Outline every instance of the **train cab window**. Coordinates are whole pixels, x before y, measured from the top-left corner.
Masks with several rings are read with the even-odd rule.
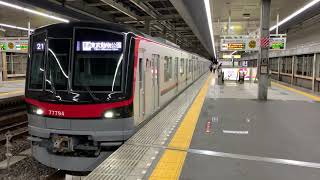
[[[184,73],[185,59],[183,58],[181,59],[180,68],[180,75],[183,76],[184,74]]]
[[[70,49],[70,45],[71,41],[68,39],[51,39],[49,40],[48,53],[48,57],[46,65],[46,89],[51,89],[53,88],[57,90],[67,90],[68,80],[69,55]]]
[[[73,83],[73,90],[86,90],[90,89],[92,91],[121,91],[122,78],[123,50],[123,43],[124,37],[123,35],[107,31],[100,30],[86,29],[77,29],[75,35],[75,55],[74,60]]]
[[[172,79],[172,57],[165,56],[164,59],[164,82],[166,82]]]
[[[31,89],[43,89],[43,80],[44,66],[46,39],[46,34],[44,33],[40,33],[42,34],[33,35],[31,40],[32,42],[31,61],[29,85],[30,90]]]

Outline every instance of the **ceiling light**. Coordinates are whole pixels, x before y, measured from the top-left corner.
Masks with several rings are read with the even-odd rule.
[[[243,16],[243,18],[248,19],[250,18],[250,14],[248,13],[244,13]]]
[[[1,26],[0,31],[5,32],[7,31]]]
[[[309,3],[300,9],[290,15],[281,21],[276,25],[275,25],[269,29],[271,30],[269,31],[273,31],[273,30],[287,22],[301,13],[305,11],[319,2],[320,2],[320,0],[313,0],[313,1]]]
[[[20,27],[12,25],[11,25],[0,23],[0,26],[7,27],[9,28],[22,30],[27,31],[35,31],[33,29],[23,28],[25,27]]]
[[[212,17],[210,6],[210,1],[208,0],[204,0],[206,11],[208,23],[209,27],[210,35],[212,43],[214,53],[214,57],[217,58],[216,53],[215,47],[214,36],[213,32]]]
[[[9,3],[2,1],[0,1],[0,5],[2,5],[8,7],[9,7],[23,11],[33,14],[34,14],[45,17],[56,20],[61,21],[67,23],[69,23],[69,20],[61,18],[51,15],[37,11],[31,9],[25,8],[24,7]]]

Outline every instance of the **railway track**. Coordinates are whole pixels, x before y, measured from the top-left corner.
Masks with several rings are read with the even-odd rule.
[[[10,132],[12,136],[12,139],[16,139],[21,137],[22,136],[27,135],[28,132],[27,127],[26,105],[24,101],[24,97],[22,96],[17,96],[19,97],[15,97],[3,99],[0,100],[0,144],[4,144],[6,141],[5,133]]]
[[[47,180],[64,180],[66,175],[66,171],[60,170],[56,170],[55,172],[51,174],[44,178]]]

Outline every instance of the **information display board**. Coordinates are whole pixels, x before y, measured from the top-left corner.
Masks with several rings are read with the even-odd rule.
[[[220,43],[220,47],[221,51],[257,51],[258,49],[258,43],[257,39],[253,38],[245,37],[241,38],[234,38],[228,39],[222,38]]]
[[[221,51],[244,51],[246,48],[246,43],[245,39],[221,39]]]
[[[242,35],[238,37],[230,36],[221,36],[220,46],[220,50],[223,51],[258,51],[261,45],[265,47],[270,47],[270,50],[285,50],[286,48],[286,43],[287,35],[285,34],[270,34],[270,37],[266,39],[268,41],[264,41],[262,42],[267,42],[267,44],[261,44],[260,40],[265,40],[248,36]]]
[[[273,50],[282,50],[286,49],[286,38],[270,38],[270,49]]]

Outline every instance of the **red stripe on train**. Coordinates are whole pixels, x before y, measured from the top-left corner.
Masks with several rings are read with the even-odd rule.
[[[109,109],[127,106],[133,103],[135,90],[136,75],[138,58],[138,52],[140,40],[140,38],[136,38],[135,44],[134,55],[134,72],[133,85],[132,83],[133,88],[132,95],[130,99],[128,100],[117,102],[112,103],[90,104],[67,105],[65,104],[55,104],[46,102],[42,102],[31,98],[25,98],[25,101],[30,104],[31,104],[40,108],[44,111],[44,115],[47,116],[59,117],[66,118],[101,118],[104,112]],[[51,113],[55,111],[63,112],[63,115],[56,113]]]

